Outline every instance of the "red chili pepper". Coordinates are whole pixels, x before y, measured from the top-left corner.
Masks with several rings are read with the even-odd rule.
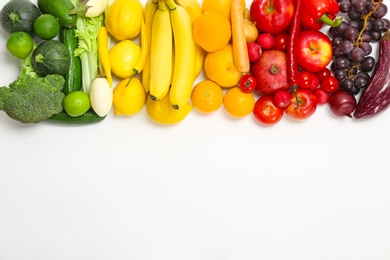
[[[302,7],[302,0],[296,0],[293,17],[291,23],[289,35],[289,39],[287,49],[287,76],[288,82],[291,87],[296,88],[299,84],[298,58],[297,50],[298,40],[300,32],[301,23]]]
[[[342,17],[336,17],[339,12],[339,6],[337,0],[303,0],[303,6],[306,7],[302,11],[302,27],[306,29],[316,29],[321,28],[324,23],[330,26],[335,27],[339,26],[342,22]]]

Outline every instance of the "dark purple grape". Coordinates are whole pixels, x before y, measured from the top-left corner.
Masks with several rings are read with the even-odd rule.
[[[360,20],[359,23],[359,31],[361,31],[362,30],[364,26],[366,26],[364,30],[364,32],[368,32],[371,31],[373,25],[372,20],[367,20],[366,24],[364,24],[364,20]]]
[[[371,54],[372,50],[372,45],[370,43],[366,42],[362,42],[360,46],[359,46],[364,52],[366,56],[370,54]]]
[[[361,69],[364,71],[369,72],[373,70],[375,66],[376,62],[374,58],[372,56],[369,56],[365,57],[363,61],[361,63]]]
[[[354,84],[356,87],[361,89],[366,87],[368,83],[368,79],[362,76],[357,76],[354,80]]]
[[[372,30],[372,31],[369,32],[371,37],[371,42],[377,42],[381,39],[382,35],[382,33],[377,31]]]
[[[342,38],[338,36],[336,38],[335,36],[332,40],[332,46],[337,46],[342,42]]]
[[[355,28],[359,29],[359,19],[354,19],[356,20],[352,20],[349,22],[349,26],[351,26]]]
[[[347,73],[346,70],[342,69],[339,69],[334,71],[334,75],[337,79],[340,82],[347,77]]]
[[[384,25],[383,31],[385,32],[390,29],[390,20],[386,18],[383,18],[384,23],[385,21],[385,27]]]
[[[354,20],[359,19],[361,14],[352,9],[350,11],[349,9],[348,16],[350,19],[350,20]]]
[[[347,77],[342,81],[341,80],[340,87],[344,89],[352,92],[353,86],[354,88],[354,84],[353,80]]]
[[[346,39],[353,42],[354,41],[356,40],[359,33],[358,29],[352,26],[348,26],[350,27],[346,28],[345,33],[345,35],[344,33]]]
[[[363,71],[362,70],[358,72],[357,75],[358,76],[360,76],[364,77],[369,80],[370,79],[370,75],[367,73],[369,72]]]
[[[359,63],[364,60],[365,56],[365,55],[364,51],[360,48],[356,47],[357,48],[353,48],[353,49],[350,54],[351,54],[351,58],[353,62]]]
[[[339,3],[339,8],[340,12],[344,13],[348,13],[351,10],[352,6],[350,1],[348,0],[344,0]]]
[[[366,0],[355,0],[351,2],[352,4],[352,8],[355,12],[360,13],[361,13],[366,10],[366,8],[368,4]]]
[[[335,61],[334,63],[335,63],[338,69],[343,69],[347,68],[350,64],[350,60],[347,57],[343,56],[342,57],[338,57]]]
[[[370,42],[371,40],[371,35],[367,32],[363,32],[361,36],[362,41],[365,42]]]
[[[332,48],[332,51],[333,57],[337,58],[343,55],[341,51],[339,46],[336,46]]]
[[[348,40],[344,40],[339,46],[340,50],[342,53],[347,55],[351,52],[354,47],[353,43],[352,42]]]
[[[387,13],[387,6],[385,4],[381,3],[377,9],[376,9],[372,15],[372,17],[376,18],[380,18],[384,17]]]
[[[379,31],[377,32],[382,32],[385,27],[385,23],[383,19],[381,18],[375,18],[372,22],[372,30]]]

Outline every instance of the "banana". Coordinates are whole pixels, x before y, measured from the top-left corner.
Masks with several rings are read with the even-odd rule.
[[[192,35],[192,26],[191,19],[185,8],[175,3],[174,0],[165,0],[166,3],[170,10],[170,15],[173,33],[175,56],[173,76],[171,85],[171,89],[169,93],[171,103],[175,109],[179,109],[187,103],[190,97],[195,79],[195,42]]]
[[[150,0],[146,2],[144,9],[145,34],[145,37],[150,40],[148,41],[147,42],[145,47],[147,50],[148,56],[146,59],[142,73],[142,75],[141,79],[146,93],[150,92],[149,91],[150,73],[150,63],[151,35],[153,19],[155,13],[158,8],[158,4],[157,0]]]
[[[150,68],[150,76],[149,89],[150,97],[155,100],[162,99],[168,92],[171,84],[172,76],[172,65],[173,39],[172,28],[170,18],[170,13],[164,1],[165,0],[158,0],[158,8],[154,14],[151,35]]]
[[[200,3],[196,0],[175,0],[176,4],[180,5],[186,9],[191,19],[192,24],[192,28],[195,21],[201,14],[202,16],[202,9]],[[206,53],[199,45],[195,43],[195,77],[198,77],[203,67],[203,65]]]

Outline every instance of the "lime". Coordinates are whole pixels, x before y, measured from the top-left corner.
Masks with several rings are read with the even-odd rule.
[[[90,99],[88,94],[82,91],[73,91],[66,95],[63,101],[63,107],[66,113],[71,116],[73,117],[77,117],[82,115],[88,111],[91,107]]]
[[[14,56],[15,57],[23,59],[29,56],[33,49],[34,43],[32,38],[28,33],[20,31],[11,34],[8,39],[6,45],[6,47],[10,54]]]
[[[53,15],[49,14],[41,14],[35,21],[33,26],[35,34],[40,38],[44,40],[48,40],[52,39],[57,36],[60,30],[60,26],[59,22]]]

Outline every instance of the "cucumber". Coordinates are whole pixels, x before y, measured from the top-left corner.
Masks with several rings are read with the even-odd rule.
[[[63,111],[58,114],[56,114],[44,121],[48,122],[57,123],[59,124],[78,125],[83,125],[101,122],[105,119],[105,116],[101,117],[95,113],[91,108],[89,111],[82,115],[77,117],[72,117],[68,115],[65,111]]]
[[[81,61],[80,57],[74,55],[74,51],[78,46],[78,41],[76,37],[74,28],[69,28],[61,27],[60,31],[59,36],[60,41],[66,46],[70,54],[70,64],[68,72],[64,75],[65,83],[63,89],[63,93],[67,94],[71,92],[81,90],[82,82],[82,74]]]
[[[74,7],[73,3],[69,0],[55,0],[57,1],[49,0],[38,0],[37,3],[40,10],[43,13],[51,14],[57,18],[59,22],[62,27],[71,28],[75,26],[77,21],[77,15],[75,14],[70,14],[71,11]]]

